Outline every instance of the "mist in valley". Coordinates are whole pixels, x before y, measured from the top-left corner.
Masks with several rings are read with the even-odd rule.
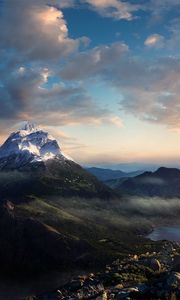
[[[52,198],[47,201],[59,207],[68,214],[77,218],[83,222],[91,222],[94,226],[97,224],[106,224],[106,226],[113,226],[121,228],[130,227],[133,229],[145,226],[149,227],[161,225],[173,225],[180,224],[179,220],[180,208],[180,199],[178,198],[167,199],[156,197],[129,197],[127,198],[122,198],[110,201],[105,201],[98,199],[68,198],[70,199],[56,198]]]

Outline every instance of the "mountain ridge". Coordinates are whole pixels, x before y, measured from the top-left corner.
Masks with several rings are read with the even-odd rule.
[[[105,168],[93,167],[89,167],[85,169],[95,176],[100,180],[104,182],[106,182],[108,180],[117,179],[125,177],[131,177],[136,176],[144,172],[144,171],[139,170],[132,172],[125,172],[121,170],[116,170]]]
[[[119,186],[116,186],[116,190],[121,192],[127,194],[135,196],[153,196],[166,197],[164,198],[171,197],[180,197],[180,169],[176,168],[172,168],[160,167],[154,172],[145,172],[133,178],[129,178],[120,183]]]

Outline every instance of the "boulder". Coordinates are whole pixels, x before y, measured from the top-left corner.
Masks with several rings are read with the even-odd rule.
[[[153,258],[150,263],[150,267],[152,270],[160,272],[161,270],[161,263],[159,262],[160,261],[155,258]]]

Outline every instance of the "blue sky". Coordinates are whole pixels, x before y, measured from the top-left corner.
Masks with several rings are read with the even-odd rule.
[[[23,0],[0,0],[0,41],[0,55],[1,59],[0,68],[0,109],[1,143],[10,131],[17,129],[21,122],[25,120],[36,122],[56,136],[65,151],[77,161],[84,164],[102,163],[107,161],[114,163],[137,161],[142,162],[161,162],[166,163],[179,160],[180,150],[180,39],[180,5],[179,0],[122,1],[118,0],[33,0],[29,1]]]

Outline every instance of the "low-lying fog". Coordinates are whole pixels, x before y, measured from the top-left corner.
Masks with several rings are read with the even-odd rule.
[[[58,202],[58,205],[67,212],[80,218],[88,220],[93,220],[97,222],[103,219],[104,221],[118,225],[132,225],[142,223],[154,225],[165,224],[180,224],[179,218],[180,214],[180,198],[166,199],[155,197],[151,198],[133,197],[128,197],[128,198],[111,201],[104,201],[97,199],[81,199],[77,198],[71,199],[54,199],[53,201]]]

